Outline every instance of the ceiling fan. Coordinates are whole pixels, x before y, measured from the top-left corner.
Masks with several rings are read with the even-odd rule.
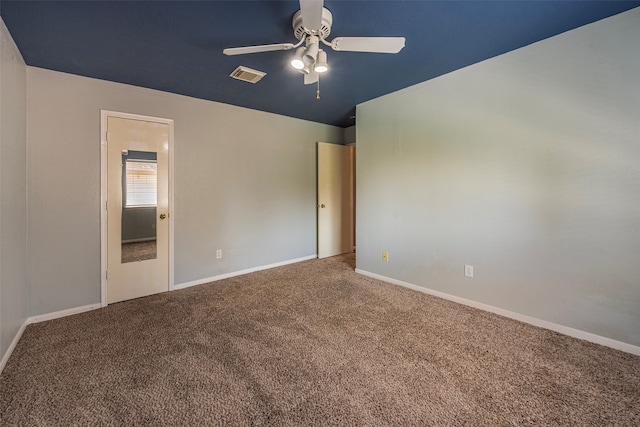
[[[300,10],[295,13],[292,19],[292,24],[295,36],[299,43],[285,43],[229,48],[223,50],[224,55],[236,55],[265,52],[296,49],[295,54],[291,62],[292,67],[304,75],[304,84],[312,84],[318,82],[320,74],[328,71],[327,55],[320,45],[326,45],[337,51],[369,52],[376,53],[398,53],[405,45],[405,37],[337,37],[330,42],[326,40],[330,33],[332,22],[332,13],[323,6],[323,0],[300,0]]]

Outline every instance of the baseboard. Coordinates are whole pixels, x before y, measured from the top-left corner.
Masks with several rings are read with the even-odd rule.
[[[448,300],[496,314],[566,335],[625,352],[640,356],[640,347],[573,328],[514,312],[471,300],[402,281],[373,273],[359,269],[355,269],[356,273],[392,284],[404,287]]]
[[[17,333],[11,343],[0,362],[0,374],[1,374],[17,344],[22,336],[27,325],[26,320],[20,327]]]
[[[27,325],[60,318],[97,309],[102,307],[102,303],[98,303],[40,315],[28,317],[22,325],[5,354],[0,362],[0,373],[1,373],[22,335]],[[308,256],[289,260],[271,264],[252,268],[202,279],[177,285],[172,289],[176,290],[237,276],[268,269],[309,260],[318,258],[316,254]]]
[[[21,338],[27,325],[41,322],[60,318],[93,310],[103,306],[99,303],[59,311],[30,317],[27,318],[21,326],[3,357],[0,361],[0,374],[1,374],[17,344]]]
[[[247,269],[243,270],[210,277],[184,283],[174,285],[173,290],[177,290],[212,282],[255,272],[296,263],[318,258],[316,254],[308,256],[289,260],[276,263]]]
[[[34,316],[27,318],[25,324],[31,324],[60,318],[89,311],[97,309],[103,306],[99,303],[72,308],[50,313]]]
[[[158,239],[155,237],[150,237],[148,238],[140,238],[136,239],[122,240],[121,243],[137,243],[141,242],[154,241]]]
[[[60,318],[97,309],[102,307],[102,303],[98,303],[40,315],[28,317],[21,326],[8,349],[0,362],[0,373],[1,373],[22,335],[27,325]],[[318,258],[316,254],[308,256],[243,270],[180,284],[173,287],[173,290],[176,290],[237,276],[268,269],[309,260]]]

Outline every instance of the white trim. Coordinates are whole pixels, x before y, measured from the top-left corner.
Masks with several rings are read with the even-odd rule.
[[[1,373],[22,336],[25,330],[28,325],[69,316],[101,308],[102,304],[98,303],[59,311],[30,317],[27,318],[21,326],[11,343],[0,362],[0,373]]]
[[[250,273],[296,263],[318,258],[317,255],[312,255],[304,257],[289,260],[267,265],[255,267],[239,271],[219,275],[179,284],[174,286],[174,290],[182,289],[203,284],[217,281]]]
[[[0,373],[1,373],[22,335],[27,325],[60,318],[98,309],[106,306],[106,298],[104,298],[100,303],[88,305],[35,316],[27,318],[20,328],[6,352],[0,363]],[[308,256],[284,261],[276,263],[252,268],[198,280],[176,285],[170,290],[176,290],[237,276],[259,271],[291,264],[311,260],[317,258],[317,254]],[[106,297],[106,292],[101,295]],[[106,287],[101,290],[106,291]]]
[[[175,175],[174,170],[175,163],[174,162],[174,121],[170,120],[168,124],[169,128],[169,145],[168,149],[169,161],[169,169],[168,173],[169,185],[169,213],[168,217],[169,223],[169,291],[174,290],[175,281],[174,274],[174,223],[175,225],[174,217],[175,213],[174,204]]]
[[[100,130],[101,148],[101,205],[100,212],[101,234],[101,307],[107,307],[107,290],[108,286],[107,275],[107,213],[106,209],[107,197],[107,154],[107,117],[113,117],[167,124],[169,131],[168,142],[169,168],[168,172],[169,186],[169,212],[168,216],[169,224],[169,237],[168,248],[169,252],[168,279],[168,291],[174,290],[174,253],[173,249],[174,239],[174,153],[174,121],[169,119],[105,110],[101,110],[101,126]]]
[[[102,299],[100,303],[88,305],[35,316],[27,318],[20,328],[6,352],[0,363],[0,373],[1,373],[22,335],[27,325],[60,318],[85,312],[101,308],[106,306],[106,283],[103,284],[101,295]],[[211,277],[172,286],[170,290],[177,290],[215,281],[259,271],[282,266],[315,259],[317,258],[317,254],[257,267]],[[101,245],[105,262],[106,260],[105,244]],[[102,274],[104,279],[104,273],[107,269],[104,269]],[[172,275],[170,278],[170,285],[172,282]],[[103,207],[107,201],[103,201]],[[170,257],[173,252],[170,251]],[[170,269],[172,264],[170,260]]]
[[[107,262],[107,212],[106,208],[107,200],[107,156],[108,158],[106,133],[108,112],[101,109],[101,122],[100,131],[101,151],[100,158],[101,178],[100,187],[101,191],[100,200],[100,230],[101,252],[100,256],[101,260],[101,307],[107,307],[107,279],[106,275],[108,263]]]
[[[30,317],[26,320],[25,324],[33,324],[56,319],[98,309],[102,307],[102,303],[97,303],[63,310],[59,311]]]
[[[612,339],[558,324],[503,309],[482,303],[449,294],[395,279],[394,279],[359,269],[355,269],[356,273],[392,284],[404,287],[448,300],[496,314],[566,335],[622,351],[640,356],[640,346],[637,346]]]
[[[27,325],[26,320],[21,326],[18,331],[5,353],[3,357],[0,361],[0,374],[1,374],[17,344],[21,338]]]

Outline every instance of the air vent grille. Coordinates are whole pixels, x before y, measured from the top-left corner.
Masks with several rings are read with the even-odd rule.
[[[251,83],[255,83],[262,79],[267,73],[242,66],[238,66],[230,75],[230,77],[247,82]]]

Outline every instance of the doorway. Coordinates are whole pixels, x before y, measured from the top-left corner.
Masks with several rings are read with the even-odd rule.
[[[325,258],[354,251],[355,245],[355,147],[318,142],[317,147],[317,226],[318,258]]]
[[[171,153],[173,134],[173,121],[145,116],[102,111],[102,202],[104,207],[101,211],[102,263],[102,306],[113,303],[166,291],[172,289],[172,243],[173,232],[171,212],[172,208],[172,187],[171,183],[172,169]]]

